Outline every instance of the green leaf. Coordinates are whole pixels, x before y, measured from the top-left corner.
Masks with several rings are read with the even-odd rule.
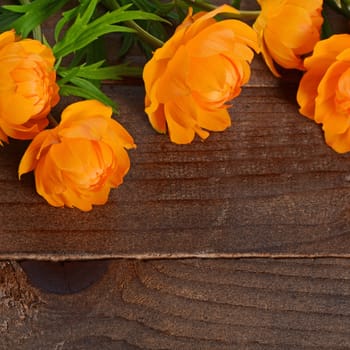
[[[10,23],[10,27],[15,29],[22,37],[27,37],[31,31],[39,25],[43,23],[48,17],[57,12],[69,1],[67,0],[36,0],[28,4],[22,5],[5,5],[1,7],[8,11],[18,14],[22,14],[21,16],[16,18]]]
[[[63,86],[67,83],[69,83],[72,78],[76,77],[79,72],[81,68],[79,65],[78,67],[74,67],[69,69],[65,69],[61,67],[59,67],[56,73],[62,78],[59,81],[58,79],[58,83],[61,87]]]
[[[82,48],[75,52],[70,61],[68,65],[69,68],[79,66],[83,64],[91,64],[97,62],[106,60],[107,54],[104,39],[102,36],[85,47]]]
[[[85,47],[102,35],[113,32],[135,32],[131,29],[123,26],[113,26],[105,30],[101,30],[91,31],[87,31],[84,35],[84,33],[79,34],[74,38],[67,40],[62,40],[55,44],[53,48],[54,55],[59,58],[62,58],[80,49]]]
[[[68,69],[60,68],[58,74],[62,76],[64,81],[70,80],[72,76],[79,77],[91,80],[95,80],[99,81],[106,80],[119,80],[125,77],[140,77],[142,74],[142,68],[138,67],[132,67],[126,64],[122,64],[113,66],[102,67],[104,62],[102,61],[93,64],[84,66],[76,67],[72,69]]]
[[[13,28],[13,22],[15,22],[21,15],[18,13],[17,13],[4,9],[2,5],[0,8],[0,30],[1,32],[9,30]]]
[[[124,33],[122,40],[121,46],[119,47],[118,56],[120,58],[127,54],[130,49],[134,46],[137,40],[136,35],[135,37],[134,33]]]
[[[81,97],[85,99],[95,99],[107,105],[112,107],[114,113],[117,113],[117,108],[116,103],[107,96],[97,87],[94,84],[87,80],[82,78],[75,77],[70,79],[70,83],[68,84],[60,85],[60,81],[58,81],[60,88],[60,94],[63,96],[74,96]]]
[[[79,12],[74,22],[67,30],[64,37],[54,45],[53,49],[54,53],[57,58],[66,56],[88,45],[99,37],[108,33],[117,32],[133,32],[134,30],[121,25],[115,25],[118,23],[136,19],[149,20],[163,20],[156,15],[136,10],[127,11],[129,6],[123,7],[113,11],[106,13],[94,20],[87,22],[91,19],[92,11],[96,6],[98,0],[92,0],[83,13]],[[81,6],[85,4],[87,0],[83,0]]]
[[[122,38],[122,45],[119,56],[122,56],[126,54],[130,48],[136,44],[141,47],[147,57],[150,57],[155,49],[162,46],[169,37],[169,33],[173,30],[172,22],[177,22],[177,12],[176,14],[178,0],[164,1],[155,0],[151,1],[147,0],[102,0],[102,3],[107,9],[112,10],[119,8],[124,4],[131,5],[130,9],[137,9],[158,15],[164,19],[161,21],[145,21],[133,20],[123,23],[130,28],[134,29],[135,33],[123,33]]]
[[[71,21],[77,16],[79,9],[80,8],[76,7],[68,11],[63,12],[62,17],[57,23],[55,27],[54,36],[56,43],[59,39],[59,36],[65,24],[66,24],[70,21]]]
[[[161,16],[165,16],[169,14],[174,8],[175,6],[174,1],[171,1],[167,3],[164,1],[155,0],[151,1],[145,0],[131,0],[132,3],[139,9],[148,12],[155,13]],[[123,4],[128,4],[131,2],[128,0],[124,0],[120,2]]]

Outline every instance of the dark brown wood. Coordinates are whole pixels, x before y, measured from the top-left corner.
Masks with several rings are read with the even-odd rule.
[[[350,155],[338,155],[325,144],[320,126],[299,115],[295,97],[295,85],[269,77],[259,86],[253,81],[233,103],[231,110],[233,126],[223,133],[214,133],[204,142],[198,139],[189,145],[172,145],[167,136],[157,134],[150,126],[143,111],[143,88],[135,86],[107,86],[106,91],[121,106],[119,119],[135,138],[138,148],[130,152],[132,167],[122,186],[112,192],[108,204],[84,213],[74,209],[60,209],[51,207],[36,194],[32,175],[24,176],[20,183],[17,179],[17,167],[24,148],[22,142],[12,142],[0,150],[0,204],[0,257],[15,259],[24,258],[53,259],[112,257],[151,257],[224,256],[301,256],[308,255],[319,256],[332,255],[349,256],[350,202]]]
[[[349,256],[349,238],[350,218],[349,213],[350,159],[348,155],[338,155],[325,145],[320,127],[299,115],[295,99],[297,72],[290,73],[282,80],[275,79],[258,56],[253,63],[253,73],[248,85],[234,102],[231,111],[233,126],[223,133],[213,133],[204,143],[197,138],[191,145],[182,146],[171,144],[166,136],[157,134],[151,129],[143,109],[144,92],[141,86],[106,86],[106,91],[120,106],[120,120],[135,138],[138,148],[130,152],[132,167],[122,186],[113,192],[107,205],[95,208],[91,213],[83,213],[76,210],[52,208],[35,193],[33,175],[26,175],[20,183],[17,179],[17,168],[26,143],[14,141],[0,149],[0,259],[18,259],[27,258],[59,260],[122,257],[150,258],[157,257],[306,256]],[[254,1],[243,1],[242,5],[249,8],[256,5]],[[68,102],[63,99],[54,113],[58,113]]]
[[[98,260],[70,261],[57,262],[47,261],[29,260],[21,261],[20,265],[27,276],[31,285],[45,292],[57,294],[70,294],[79,292],[87,288],[92,285],[102,277],[107,271],[109,260]]]
[[[299,115],[295,100],[296,76],[294,71],[281,81],[274,78],[258,57],[254,62],[252,78],[240,97],[234,101],[231,111],[233,126],[226,132],[213,134],[204,143],[199,140],[188,146],[172,145],[164,135],[158,135],[150,128],[143,110],[143,88],[134,86],[106,86],[106,92],[120,104],[120,120],[135,137],[139,148],[131,152],[132,168],[121,187],[113,191],[109,203],[86,214],[76,210],[51,208],[36,194],[32,175],[24,176],[20,183],[17,179],[17,166],[25,147],[24,143],[14,141],[0,150],[0,259],[14,259],[0,262],[0,350],[139,350],[143,349],[216,350],[246,349],[251,350],[343,350],[350,348],[350,269],[349,214],[350,159],[348,155],[337,155],[325,145],[320,127]],[[143,258],[148,260],[122,259],[102,260],[96,265],[88,259],[114,257]],[[69,295],[47,294],[44,290],[59,293],[80,292]],[[54,113],[59,112],[68,101],[64,99]],[[65,261],[69,259],[86,259],[86,263]],[[245,0],[242,5],[251,8],[253,1]],[[208,259],[173,259],[181,257],[200,257]],[[24,258],[49,261],[16,261]],[[286,259],[273,259],[265,257],[290,257]],[[108,271],[100,278],[106,265]],[[51,260],[61,260],[56,266]],[[47,268],[39,270],[39,264]]]
[[[25,276],[16,263],[0,263],[0,270],[0,348],[15,350],[49,349],[64,350],[116,350],[157,349],[186,350],[247,349],[251,350],[280,349],[292,350],[350,349],[350,261],[346,259],[289,259],[285,260],[267,259],[232,259],[206,260],[196,259],[175,261],[163,260],[146,262],[119,260],[111,262],[108,273],[95,285],[77,294],[62,296],[42,293],[28,284]]]

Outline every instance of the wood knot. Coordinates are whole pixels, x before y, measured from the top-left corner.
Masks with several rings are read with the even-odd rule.
[[[109,260],[68,261],[59,262],[26,260],[19,263],[26,274],[31,284],[45,292],[57,294],[71,294],[79,292],[89,287],[100,279],[108,269]]]

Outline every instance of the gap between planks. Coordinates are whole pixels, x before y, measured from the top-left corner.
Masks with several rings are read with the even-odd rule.
[[[350,259],[350,254],[289,254],[277,253],[275,254],[267,253],[196,253],[190,254],[186,253],[164,254],[66,254],[62,255],[58,254],[55,255],[51,254],[29,254],[25,253],[19,254],[5,254],[0,254],[0,261],[7,260],[17,261],[22,260],[54,261],[52,262],[69,261],[96,260],[118,259],[133,260],[161,260],[192,259],[196,258],[201,259],[255,259],[260,258],[264,259],[268,258],[273,259],[329,259],[335,258]]]

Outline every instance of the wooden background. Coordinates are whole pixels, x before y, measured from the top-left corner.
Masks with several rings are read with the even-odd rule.
[[[143,86],[105,86],[106,91],[120,106],[120,121],[134,137],[139,148],[130,152],[132,167],[123,185],[112,193],[108,204],[85,214],[77,210],[52,208],[36,194],[32,175],[25,175],[22,181],[17,181],[17,167],[25,147],[24,143],[13,141],[0,150],[0,286],[0,349],[51,349],[55,350],[88,349],[350,349],[350,203],[350,155],[339,155],[326,146],[320,127],[300,115],[295,100],[298,76],[294,71],[279,81],[272,76],[258,56],[253,63],[252,78],[230,110],[233,126],[223,133],[212,133],[204,143],[197,138],[192,144],[183,146],[171,144],[166,136],[154,133],[143,111]],[[65,271],[66,260],[105,260],[107,270],[95,284],[77,293],[63,295],[48,293],[33,286],[21,267],[29,260],[53,260]],[[74,284],[81,276],[69,273],[62,276],[68,290],[75,291]],[[47,274],[42,277],[52,284],[53,275]],[[57,111],[64,107],[64,100]]]

